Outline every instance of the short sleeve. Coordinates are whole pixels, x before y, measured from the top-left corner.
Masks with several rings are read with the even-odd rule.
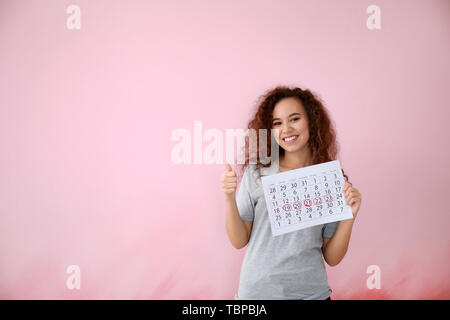
[[[323,228],[322,229],[322,237],[327,238],[332,238],[336,231],[339,223],[339,221],[334,222],[325,224]]]
[[[245,170],[241,181],[236,199],[237,206],[240,216],[243,221],[254,221],[254,209],[255,205],[252,198],[250,191],[250,187],[251,171],[249,165]]]

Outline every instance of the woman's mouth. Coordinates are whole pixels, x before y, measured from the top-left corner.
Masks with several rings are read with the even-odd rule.
[[[293,136],[289,136],[282,139],[284,142],[288,143],[292,143],[296,141],[299,136],[300,135],[291,135]]]

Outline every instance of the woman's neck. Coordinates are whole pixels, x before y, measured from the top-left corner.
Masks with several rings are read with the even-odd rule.
[[[312,165],[312,158],[308,148],[305,152],[305,150],[301,150],[297,152],[285,152],[284,155],[280,156],[279,165],[285,169],[290,170],[291,170],[304,167],[311,165]]]

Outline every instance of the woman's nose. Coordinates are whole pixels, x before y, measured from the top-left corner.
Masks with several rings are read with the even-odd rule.
[[[287,122],[283,124],[282,129],[283,133],[288,133],[290,131],[290,127],[291,127],[289,122]]]

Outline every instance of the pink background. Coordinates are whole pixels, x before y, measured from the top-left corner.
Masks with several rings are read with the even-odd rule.
[[[225,231],[224,198],[219,181],[224,165],[176,165],[171,162],[171,132],[181,127],[193,132],[193,121],[201,119],[204,129],[246,128],[257,97],[277,84],[295,85],[315,91],[324,101],[336,124],[341,151],[339,159],[363,198],[346,257],[337,267],[327,268],[334,299],[450,299],[450,258],[448,193],[450,180],[449,120],[450,46],[450,4],[449,0],[417,1],[248,1],[91,1],[28,1],[0,1],[0,299],[234,299],[245,249],[238,251],[231,246]],[[71,3],[81,6],[81,30],[66,29],[67,8]],[[381,8],[381,30],[366,29],[367,7],[374,3]],[[81,290],[68,290],[66,268],[73,264],[81,267]],[[381,267],[381,290],[366,288],[368,265]]]

